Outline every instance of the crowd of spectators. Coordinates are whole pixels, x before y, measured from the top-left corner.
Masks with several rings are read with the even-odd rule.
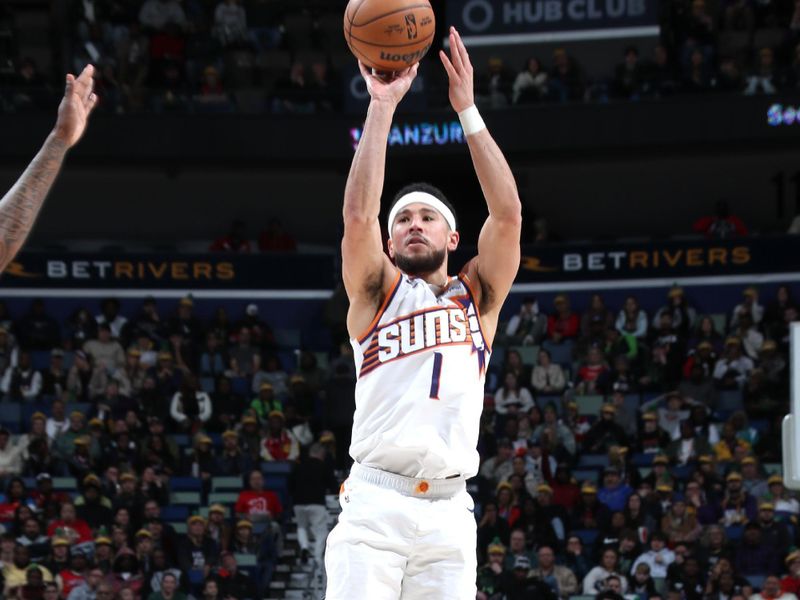
[[[748,286],[727,315],[701,315],[683,288],[671,288],[662,306],[642,307],[633,295],[621,307],[610,308],[597,293],[583,314],[573,311],[568,295],[557,295],[548,314],[535,298],[524,299],[518,313],[500,328],[489,373],[480,437],[481,469],[472,487],[478,499],[479,599],[565,598],[579,594],[609,599],[726,600],[745,598],[794,600],[800,586],[797,519],[800,503],[784,486],[781,474],[780,421],[788,409],[788,361],[789,324],[798,320],[798,308],[785,285],[764,305],[757,289]]]
[[[324,494],[338,491],[333,469],[344,469],[355,378],[351,357],[345,353],[327,369],[318,365],[315,353],[301,352],[296,368],[283,369],[279,360],[285,357],[255,304],[248,305],[237,320],[220,308],[210,320],[197,318],[191,297],[179,300],[173,314],[163,316],[153,298],[145,299],[135,314],[123,315],[117,300],[104,300],[97,315],[82,307],[63,323],[49,315],[44,301],[33,301],[28,312],[14,319],[0,302],[0,486],[0,570],[5,598],[107,599],[264,598],[283,547],[288,509],[294,508],[303,558],[321,560],[327,524]]]
[[[273,0],[84,0],[70,3],[69,23],[64,33],[68,50],[65,62],[76,72],[89,62],[98,66],[97,85],[101,110],[113,112],[231,112],[316,113],[340,110],[347,86],[341,84],[341,76],[353,59],[345,47],[341,27],[342,2],[330,0],[303,1],[302,5]],[[800,9],[786,0],[734,1],[676,0],[662,10],[660,42],[643,57],[636,46],[621,46],[619,64],[608,63],[605,73],[588,74],[566,44],[546,56],[537,55],[535,46],[524,65],[511,64],[502,48],[476,73],[480,103],[491,107],[548,102],[575,102],[654,98],[714,91],[767,95],[800,87]],[[53,102],[52,91],[60,88],[60,73],[41,73],[34,60],[19,53],[14,74],[6,77],[2,106],[9,111],[43,107]],[[432,105],[445,105],[446,90],[436,83],[427,86]]]

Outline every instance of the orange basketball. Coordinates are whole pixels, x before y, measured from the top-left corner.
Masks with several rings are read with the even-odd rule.
[[[412,66],[421,60],[429,50],[434,39],[435,29],[435,16],[428,0],[350,0],[345,11],[344,22],[344,32],[347,43],[354,55],[367,66],[381,72],[390,72],[402,70]]]

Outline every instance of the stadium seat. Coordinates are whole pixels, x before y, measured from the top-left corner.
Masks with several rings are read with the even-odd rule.
[[[279,348],[291,350],[299,349],[302,344],[302,339],[300,330],[294,329],[275,329],[273,333],[275,341],[275,343]]]
[[[768,475],[776,474],[781,475],[782,473],[782,468],[783,468],[781,463],[764,463],[762,466]]]
[[[599,471],[596,469],[578,469],[572,471],[572,475],[579,484],[586,481],[589,481],[596,484],[599,481],[600,477]]]
[[[767,576],[768,575],[761,574],[759,575],[752,575],[746,576],[746,578],[755,591],[759,591],[762,589]]]
[[[230,504],[235,504],[238,498],[239,494],[232,492],[213,492],[209,494],[208,503],[213,504],[217,503],[225,505]]]
[[[522,360],[523,364],[533,366],[536,364],[538,356],[539,348],[538,346],[517,346],[512,349],[515,350],[519,353]]]
[[[719,411],[729,412],[738,411],[743,409],[743,398],[741,390],[726,390],[719,393],[716,404],[716,409]]]
[[[265,476],[269,475],[280,474],[288,475],[291,471],[292,467],[292,463],[288,461],[270,461],[262,464],[261,468],[262,472]]]
[[[77,490],[78,485],[76,479],[73,477],[53,477],[52,479],[53,489],[57,490],[68,491],[72,491]]]
[[[187,534],[187,525],[185,521],[183,522],[172,522],[168,524],[172,527],[176,534],[183,535]]]
[[[171,436],[178,448],[183,448],[190,447],[190,439],[188,435],[184,434],[174,434]]]
[[[599,531],[595,529],[579,529],[571,531],[572,535],[575,535],[580,538],[582,542],[585,547],[591,547],[595,542],[599,534]]]
[[[639,394],[629,394],[625,396],[624,403],[624,407],[633,414],[637,414],[639,410],[641,403],[641,398]]]
[[[34,369],[39,370],[43,370],[48,368],[50,363],[50,359],[51,351],[31,351],[31,363]]]
[[[246,398],[250,398],[252,393],[248,379],[244,377],[234,377],[231,381],[231,387],[233,393]]]
[[[8,429],[13,433],[19,433],[21,414],[21,404],[14,402],[2,402],[0,405],[0,424]]]
[[[190,511],[188,507],[184,505],[168,505],[161,508],[160,513],[160,518],[165,521],[178,521],[183,522],[189,517]]]
[[[565,341],[559,344],[555,344],[547,340],[541,346],[550,353],[552,362],[560,365],[570,367],[572,363],[573,345],[572,341]]]
[[[739,541],[743,535],[744,527],[740,525],[733,525],[725,528],[726,535],[729,541],[734,542]]]
[[[256,555],[252,554],[244,554],[237,553],[235,556],[238,567],[243,568],[250,568],[258,566],[258,560]]]
[[[213,393],[215,390],[215,379],[208,377],[204,377],[200,379],[200,386],[203,391],[209,394]]]
[[[597,395],[588,395],[586,396],[578,396],[574,399],[578,406],[579,414],[596,417],[600,415],[601,409],[604,402],[603,396]]]
[[[170,500],[172,504],[198,506],[201,504],[201,496],[199,492],[183,491],[185,492],[173,492],[170,496]]]
[[[653,460],[656,455],[655,453],[638,453],[633,455],[632,460],[633,465],[637,467],[647,467],[652,466]]]
[[[223,490],[235,490],[240,491],[243,487],[243,481],[241,477],[213,477],[211,481],[211,489],[215,492]]]
[[[722,334],[726,331],[727,315],[725,314],[714,314],[710,315],[711,320],[712,319],[715,329],[718,333]]]
[[[170,489],[174,492],[197,492],[202,491],[203,484],[201,479],[193,477],[171,477],[169,481]]]
[[[609,457],[605,454],[582,454],[579,458],[577,468],[606,468],[609,464]]]

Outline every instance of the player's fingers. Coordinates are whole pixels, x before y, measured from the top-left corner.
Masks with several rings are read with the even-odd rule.
[[[88,102],[89,98],[92,93],[94,82],[93,78],[94,70],[93,65],[89,64],[83,70],[77,79],[81,84],[80,91],[84,103]]]
[[[95,107],[98,101],[98,97],[95,93],[91,93],[88,100],[86,104],[87,112],[87,117]]]
[[[66,74],[65,93],[65,97],[70,97],[73,93],[75,82],[75,77],[71,74]]]
[[[360,71],[365,80],[370,80],[373,76],[370,70],[360,61],[358,62]]]
[[[451,28],[449,39],[450,41],[450,58],[452,63],[456,70],[456,71],[460,73],[463,67],[460,53],[457,46],[457,40],[455,34],[455,29]]]
[[[448,75],[451,80],[456,79],[458,76],[452,64],[444,51],[440,50],[439,52],[440,58],[446,71]]]
[[[453,28],[460,58],[465,68],[471,69],[472,67],[468,52],[459,32],[454,28]]]

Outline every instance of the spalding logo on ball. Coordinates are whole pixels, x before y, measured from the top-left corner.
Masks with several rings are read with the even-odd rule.
[[[435,16],[428,0],[350,0],[345,11],[344,22],[344,34],[350,50],[366,66],[380,72],[393,72],[408,68],[419,62],[429,50],[433,41],[435,32]]]

